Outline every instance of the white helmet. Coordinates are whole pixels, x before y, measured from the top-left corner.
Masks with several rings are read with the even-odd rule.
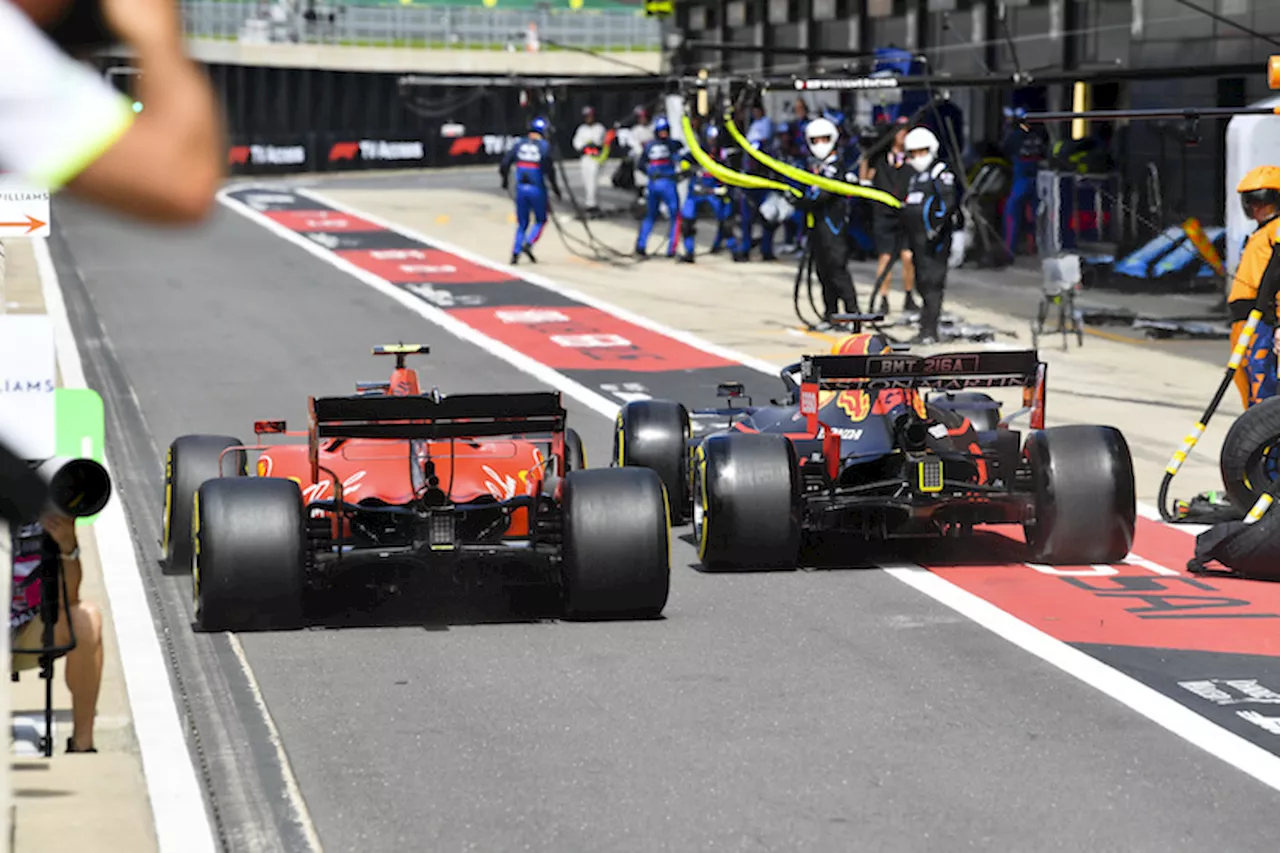
[[[823,116],[809,121],[805,128],[806,141],[811,152],[818,160],[824,160],[831,155],[835,148],[839,135],[839,130],[833,122]]]
[[[940,145],[936,135],[928,129],[923,127],[917,127],[908,132],[904,141],[904,149],[908,155],[908,161],[917,172],[925,172],[935,161]],[[923,154],[916,154],[917,151],[928,151]]]

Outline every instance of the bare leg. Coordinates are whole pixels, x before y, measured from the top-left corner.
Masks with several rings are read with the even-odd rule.
[[[891,260],[891,255],[886,253],[879,256],[877,271],[877,280],[882,281],[876,295],[876,299],[886,299],[891,289],[891,275],[885,276],[885,270]]]
[[[900,255],[900,260],[902,268],[904,292],[908,293],[912,293],[914,289],[915,270],[912,253],[908,250],[904,250]]]
[[[93,748],[93,732],[103,667],[102,620],[100,611],[93,603],[83,600],[71,607],[71,619],[76,638],[76,647],[66,655],[66,683],[72,697],[73,732],[72,742],[78,751]],[[60,645],[69,642],[65,618],[61,614],[55,629],[56,640]]]

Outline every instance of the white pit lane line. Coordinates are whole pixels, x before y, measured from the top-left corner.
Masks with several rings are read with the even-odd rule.
[[[1276,790],[1280,790],[1280,758],[1119,671],[1058,640],[924,568],[913,564],[892,564],[878,568],[1005,639],[1111,697],[1173,733]],[[228,192],[259,188],[265,191],[289,192],[434,246],[486,268],[504,272],[696,348],[775,376],[781,367],[727,349],[562,286],[542,276],[512,268],[360,210],[343,205],[311,190],[289,189],[287,184],[238,184],[219,193],[220,203],[393,299],[458,338],[473,344],[612,420],[620,408],[618,404],[462,322],[441,309],[411,295],[408,291],[347,261],[230,196]],[[1138,509],[1144,516],[1159,520],[1159,512],[1143,505]]]
[[[127,524],[121,496],[113,496],[93,526],[112,617],[159,850],[163,853],[214,853],[217,847],[171,685],[166,664],[140,574],[140,561]],[[54,328],[58,364],[64,388],[88,388],[83,368],[46,238],[33,238],[33,246],[47,312]],[[110,473],[112,467],[104,452],[104,465]]]

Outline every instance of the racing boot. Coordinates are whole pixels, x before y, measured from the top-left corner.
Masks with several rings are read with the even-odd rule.
[[[914,295],[914,291],[906,291],[903,306],[903,311],[906,312],[916,311],[921,308],[915,299]]]
[[[512,254],[510,263],[517,266],[520,258],[520,254]]]
[[[693,253],[689,253],[678,256],[678,261],[681,263],[686,263],[691,264],[695,263],[695,258]]]
[[[537,263],[536,257],[533,255],[532,248],[532,244],[525,244],[523,249],[523,253],[528,257],[531,262]]]
[[[879,307],[875,313],[879,313],[887,317],[891,314],[887,294],[883,294],[880,296]]]

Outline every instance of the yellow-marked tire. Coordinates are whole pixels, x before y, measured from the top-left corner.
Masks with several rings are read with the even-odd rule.
[[[1220,457],[1220,467],[1225,489],[1233,504],[1242,512],[1247,512],[1274,479],[1275,475],[1270,469],[1280,454],[1280,396],[1263,401],[1251,407],[1234,421],[1224,440]]]
[[[657,473],[667,491],[670,507],[671,524],[680,524],[689,517],[688,440],[691,433],[688,412],[680,403],[664,400],[641,400],[627,403],[619,412],[615,425],[613,456],[615,466],[648,468]]]
[[[162,517],[163,534],[162,545],[166,573],[186,573],[192,570],[193,551],[191,535],[193,520],[194,499],[197,491],[205,481],[223,476],[241,477],[246,475],[246,451],[234,451],[222,459],[223,466],[220,472],[219,462],[222,452],[229,447],[240,446],[244,443],[235,437],[212,435],[185,435],[176,439],[169,447],[165,474]]]
[[[298,486],[285,478],[217,478],[205,482],[198,491],[196,524],[199,538],[196,596],[196,627],[203,631],[279,630],[300,627],[303,620],[303,599],[305,583],[305,552],[304,507]]]
[[[1082,565],[1119,563],[1129,554],[1133,543],[1136,520],[1136,493],[1133,464],[1129,448],[1121,431],[1111,427],[1088,425],[1067,425],[1031,433],[1024,449],[1031,470],[1035,502],[1035,520],[1023,526],[1032,562],[1054,565]]]
[[[799,469],[794,446],[788,439],[780,435],[727,433],[707,437],[695,452],[693,518],[695,542],[702,567],[711,571],[742,571],[754,569],[795,569],[799,557],[802,514]]]
[[[638,618],[657,618],[666,606],[670,582],[670,534],[663,485],[655,472],[642,468],[599,468],[572,472],[564,480],[563,503],[563,538],[561,568],[565,618],[580,620]]]

